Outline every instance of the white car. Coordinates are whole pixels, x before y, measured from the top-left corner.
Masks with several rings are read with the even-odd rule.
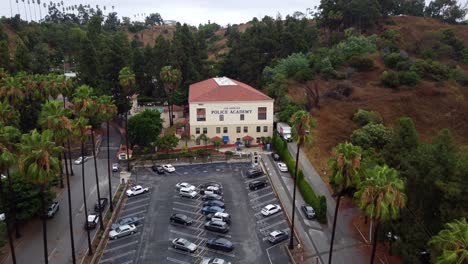
[[[136,232],[136,228],[135,225],[131,224],[129,225],[122,225],[113,230],[109,232],[109,238],[112,239],[117,239],[117,238],[133,234]]]
[[[192,198],[192,199],[196,197],[199,194],[195,191],[187,188],[181,188],[179,191],[179,195],[182,197]]]
[[[283,172],[288,172],[288,169],[286,164],[282,162],[278,162],[277,165],[280,171]]]
[[[119,171],[119,164],[118,163],[114,163],[112,166],[112,171],[115,172]]]
[[[279,205],[275,204],[270,204],[266,206],[261,210],[261,214],[264,216],[268,216],[272,215],[281,211],[281,207]]]
[[[92,158],[90,157],[92,156],[80,156],[79,158],[74,161],[75,165],[78,165],[83,163]]]
[[[164,164],[166,165],[162,165],[163,169],[168,172],[171,173],[171,172],[175,172],[175,167],[174,167],[170,164]]]
[[[231,262],[229,262],[223,259],[217,258],[204,258],[201,262],[200,264],[231,264]]]
[[[173,240],[172,241],[172,246],[174,249],[178,249],[184,251],[186,251],[192,253],[196,252],[196,251],[198,247],[197,245],[191,242],[186,239],[182,238],[177,238]]]
[[[127,198],[128,197],[130,197],[145,193],[149,191],[149,189],[148,187],[144,188],[140,185],[137,185],[126,191]]]
[[[180,182],[176,184],[176,190],[177,188],[179,190],[183,188],[192,190],[193,191],[197,188],[193,185],[186,182]]]
[[[0,215],[0,221],[4,221],[5,219],[5,215],[6,214],[2,213]]]

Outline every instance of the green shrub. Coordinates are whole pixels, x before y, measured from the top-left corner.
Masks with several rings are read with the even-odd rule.
[[[397,69],[397,67],[400,63],[400,68],[402,63],[409,63],[409,59],[402,56],[401,55],[399,52],[393,52],[395,53],[390,53],[383,56],[383,60],[385,65],[390,68],[395,69]]]
[[[465,86],[468,85],[468,73],[465,72],[461,69],[457,67],[457,68],[450,71],[450,77],[453,81],[454,80],[461,85]]]
[[[420,77],[425,78],[435,81],[440,81],[447,80],[449,77],[450,70],[447,66],[439,62],[430,60],[425,60],[419,59],[414,62],[415,63],[411,66],[410,70],[416,72]]]
[[[369,111],[361,109],[359,109],[354,115],[352,120],[358,125],[362,127],[370,123],[379,124],[383,123],[383,120],[381,116],[378,112],[373,111]]]
[[[311,80],[315,77],[314,76],[313,72],[311,68],[307,67],[307,68],[300,69],[300,70],[296,72],[296,73],[293,77],[294,80],[299,81],[306,81]]]
[[[393,88],[397,88],[400,84],[398,73],[393,71],[384,71],[380,77],[380,80],[383,85],[387,87]]]
[[[400,83],[404,85],[413,86],[417,85],[420,81],[421,78],[420,77],[416,72],[412,71],[406,71],[402,72],[399,72],[399,77]]]
[[[378,149],[382,149],[386,144],[390,142],[392,135],[392,130],[386,127],[382,124],[376,124],[370,123],[361,128],[354,131],[351,136],[351,142],[352,144],[360,146],[365,149],[372,148]]]
[[[344,59],[348,59],[354,56],[364,54],[369,54],[373,53],[377,51],[376,40],[377,42],[377,37],[374,35],[368,37],[363,35],[355,36],[357,35],[352,35],[345,40],[341,42],[334,48],[335,52],[343,54]]]
[[[324,196],[317,197],[309,183],[305,179],[301,181],[298,181],[298,186],[299,190],[301,193],[305,202],[313,207],[316,213],[317,219],[320,223],[324,224],[327,222],[326,213],[327,209],[326,200]],[[323,203],[323,200],[325,200],[325,203]]]
[[[401,71],[405,71],[409,70],[412,65],[412,62],[409,60],[402,60],[398,62],[397,62],[396,66],[396,70]]]
[[[374,64],[373,60],[367,57],[361,56],[353,56],[349,61],[350,66],[351,66],[359,71],[368,71],[373,69],[374,68]]]

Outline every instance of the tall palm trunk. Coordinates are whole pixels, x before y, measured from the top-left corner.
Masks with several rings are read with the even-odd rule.
[[[380,225],[380,221],[375,221],[377,222],[376,225],[374,232],[374,238],[372,252],[371,259],[370,263],[373,264],[374,262],[375,257],[376,253],[377,241],[378,233]]]
[[[73,170],[72,163],[71,148],[70,139],[68,136],[67,141],[68,153],[69,159],[70,175],[73,176],[74,176],[74,172]],[[62,93],[63,104],[64,110],[66,107],[66,102],[65,97]]]
[[[41,208],[42,222],[43,241],[44,257],[44,263],[47,264],[48,264],[48,257],[47,238],[47,214],[45,201],[44,192],[44,186],[42,185],[41,184],[40,191]]]
[[[66,155],[66,151],[63,152],[64,158],[65,168],[67,184],[68,208],[69,207],[68,213],[69,215],[69,223],[70,235],[72,258],[72,263],[75,264],[76,262],[75,250],[74,241],[73,225],[71,196],[70,183],[69,171],[68,168]],[[63,143],[62,145],[65,150],[65,144]]]
[[[60,183],[60,188],[64,189],[63,174],[62,158],[62,156],[60,153],[58,157],[59,161],[60,173],[59,179]],[[66,163],[66,158],[65,161]]]
[[[13,239],[11,232],[10,224],[10,210],[7,211],[5,222],[6,222],[6,224],[7,234],[9,242],[12,259],[12,261],[14,264],[18,263],[16,261],[16,257]],[[0,179],[0,197],[2,200],[3,201],[7,201],[7,199],[5,199],[3,189],[2,179]],[[11,185],[9,186],[10,190],[12,188]],[[4,203],[4,205],[6,209],[6,205]],[[10,206],[9,204],[8,209]]]
[[[127,164],[127,171],[130,172],[130,163],[129,150],[128,133],[128,110],[125,115],[125,134],[126,146]]]
[[[85,215],[85,220],[87,233],[88,247],[88,255],[92,255],[93,254],[91,240],[90,235],[90,231],[87,225],[88,219],[88,214],[86,196],[85,178],[84,167],[84,162],[81,163],[82,167],[82,186],[83,196]],[[85,141],[81,140],[81,156],[84,157],[84,142]],[[81,137],[83,137],[83,132],[81,132]],[[102,219],[98,219],[101,221],[102,221]]]
[[[112,195],[111,176],[110,154],[110,131],[110,129],[109,120],[106,121],[107,133],[107,153],[108,171],[108,179],[109,197],[110,211],[113,212],[114,207],[113,209]]]
[[[10,187],[9,195],[10,195],[12,201],[11,202],[13,205],[13,211],[14,211],[12,215],[15,229],[15,234],[16,238],[20,238],[21,236],[19,229],[18,221],[16,213],[17,212],[16,199],[16,192],[14,192],[12,187]],[[12,186],[11,178],[9,169],[7,169],[7,174],[8,182],[9,186]]]
[[[101,230],[104,230],[103,220],[101,206],[101,197],[100,192],[99,181],[97,165],[95,146],[94,129],[91,129],[92,149],[93,157],[94,161],[95,175],[96,184],[99,210],[100,226]]]
[[[24,1],[24,0],[23,1],[24,9],[25,11],[26,21],[28,21],[28,17],[26,9],[26,5]]]
[[[327,263],[331,264],[332,262],[332,258],[334,241],[336,228],[336,224],[338,215],[338,211],[341,198],[341,191],[338,195],[336,203],[335,211],[334,216],[333,226],[332,231],[332,235],[330,245],[329,258],[329,262]]]
[[[297,147],[295,170],[293,193],[292,210],[292,221],[290,233],[289,249],[293,249],[294,247],[294,232],[295,212],[295,201],[296,197],[297,181],[298,165],[299,161],[300,145],[299,143],[297,146]]]

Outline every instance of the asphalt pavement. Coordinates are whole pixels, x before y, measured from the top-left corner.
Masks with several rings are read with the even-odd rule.
[[[52,219],[48,220],[47,231],[49,259],[49,263],[54,264],[66,264],[71,263],[71,250],[69,230],[68,205],[68,199],[66,187],[57,194],[56,200],[60,202],[60,209]],[[78,263],[82,257],[86,254],[87,244],[87,234],[84,228],[85,218],[83,198],[82,190],[81,165],[73,165],[74,176],[70,176],[71,195],[72,199],[73,225],[76,257]],[[44,263],[43,256],[42,227],[40,219],[36,219],[26,225],[21,231],[22,238],[15,240],[15,244],[17,263],[21,264],[38,263]],[[107,138],[104,134],[97,158],[100,191],[101,197],[109,197],[107,166]],[[87,193],[87,205],[89,213],[94,210],[94,205],[97,200],[97,192],[94,167],[94,160],[91,159],[85,162],[85,181]],[[110,135],[110,143],[111,163],[117,162],[116,153],[119,147],[121,140],[121,136],[115,128],[111,126]],[[114,172],[111,179],[112,185],[112,192],[115,193],[120,178],[118,173]],[[1,263],[12,263],[11,257],[7,256]],[[92,237],[98,228],[93,230]]]

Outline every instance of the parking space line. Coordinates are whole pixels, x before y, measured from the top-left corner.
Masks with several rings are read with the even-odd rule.
[[[281,243],[279,243],[270,247],[266,249],[267,255],[270,262],[270,264],[271,264],[273,263],[270,256],[269,251],[271,249],[278,246],[279,245],[283,245],[287,243],[285,242]]]
[[[100,263],[104,263],[108,262],[109,263],[113,263],[113,261],[119,258],[121,258],[131,254],[133,254],[137,251],[135,250],[130,250],[130,251],[111,257],[101,260]]]
[[[143,201],[149,200],[152,198],[150,197],[145,197],[147,198],[136,200],[131,199],[133,200],[131,201],[127,200],[126,206],[127,205],[128,205],[136,203]]]
[[[207,238],[205,237],[199,236],[201,235],[196,235],[187,233],[174,230],[170,229],[169,231],[170,233],[174,233],[182,236],[186,236],[196,239],[207,240]],[[172,242],[172,239],[171,240]]]
[[[268,221],[275,218],[279,216],[283,216],[283,214],[277,213],[277,214],[267,217],[265,217],[257,221],[257,224],[261,224],[260,223]]]
[[[197,215],[204,215],[195,211],[191,211],[178,208],[173,207],[173,211],[174,210],[178,211],[192,214]]]
[[[256,180],[265,179],[266,177],[266,175],[262,175],[264,176],[257,177],[249,180],[244,181],[245,184],[247,184],[251,182]]]
[[[131,260],[127,261],[119,264],[128,264],[133,263],[133,260]]]
[[[106,249],[103,253],[103,254],[117,250],[125,247],[130,246],[139,242],[139,240],[135,240],[135,241],[130,242],[122,245]]]
[[[140,214],[143,214],[147,212],[147,210],[141,210],[143,211],[139,211],[134,213],[123,215],[121,215],[121,219],[122,218],[133,216]]]
[[[261,207],[263,206],[274,202],[277,201],[277,198],[275,197],[271,199],[257,204],[256,203],[254,207]]]
[[[187,252],[175,249],[172,247],[168,247],[168,250],[173,252],[187,256],[194,257],[192,258],[197,258],[197,255],[196,254],[192,254]]]
[[[136,233],[122,237],[120,239],[110,240],[110,238],[107,244],[108,245],[114,244],[115,242],[124,240],[125,239],[131,238],[135,237],[136,234],[138,234],[138,230]]]
[[[274,192],[272,191],[269,192],[260,196],[258,196],[254,198],[250,199],[250,202],[252,202],[259,199],[272,195],[274,195]]]
[[[272,187],[270,186],[266,186],[268,187],[265,187],[261,189],[253,191],[250,191],[248,194],[249,196],[254,195],[262,191],[264,191],[268,189],[272,189]],[[249,189],[248,186],[247,189]]]
[[[122,213],[126,213],[125,212],[139,208],[145,207],[149,205],[149,203],[144,203],[146,204],[136,206],[129,208],[124,208],[126,209],[122,210]]]
[[[190,207],[194,208],[199,209],[199,206],[189,204],[185,203],[181,203],[181,202],[174,201],[173,203],[179,205]]]
[[[260,232],[262,232],[269,229],[273,227],[281,224],[286,222],[286,220],[284,219],[280,221],[278,221],[270,225],[260,229]]]
[[[203,249],[209,252],[213,252],[214,253],[223,255],[235,258],[235,254],[233,253],[223,252],[225,251],[214,250],[203,246],[199,246],[199,248]]]
[[[189,262],[183,261],[169,257],[166,257],[167,260],[175,263],[184,264],[190,264]]]

